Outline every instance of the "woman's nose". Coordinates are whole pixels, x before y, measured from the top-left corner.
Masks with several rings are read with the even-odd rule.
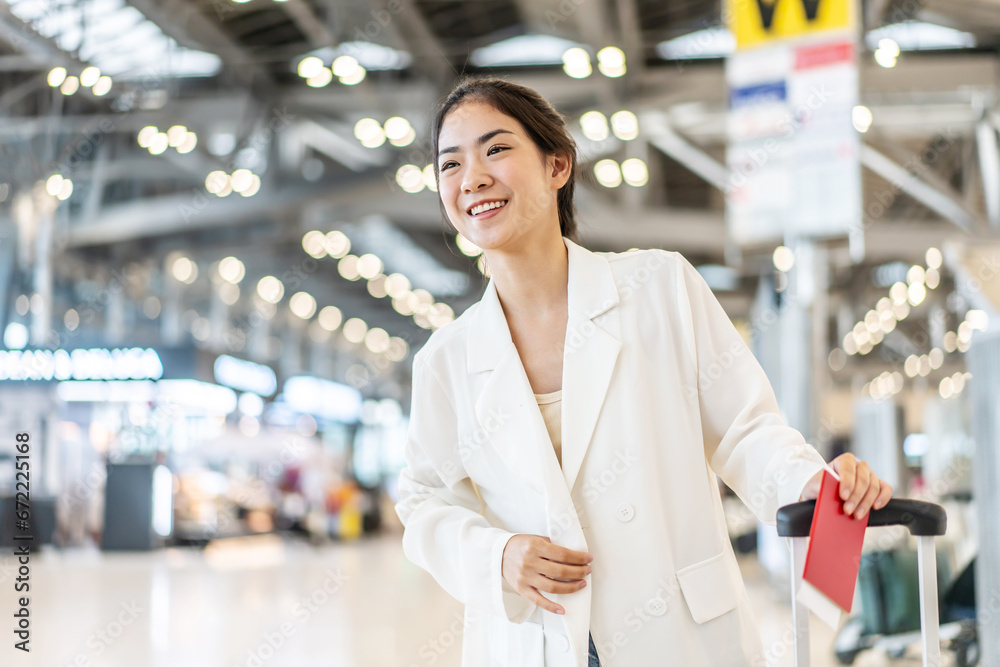
[[[463,193],[472,193],[489,185],[490,179],[487,174],[480,170],[474,170],[470,169],[467,173],[462,185]]]

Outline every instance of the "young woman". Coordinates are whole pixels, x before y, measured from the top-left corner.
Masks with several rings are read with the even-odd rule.
[[[414,358],[410,425],[396,509],[404,525],[403,551],[465,606],[463,666],[559,667],[675,665],[723,667],[767,664],[727,531],[715,477],[719,474],[761,520],[773,524],[778,506],[816,497],[825,460],[782,420],[767,378],[698,272],[680,254],[656,249],[622,253],[593,253],[578,245],[573,198],[577,150],[562,116],[534,90],[498,78],[463,80],[440,105],[433,124],[433,150],[442,208],[455,229],[484,250],[491,276],[483,298],[452,323],[436,331]],[[889,501],[893,489],[851,454],[834,459],[845,510],[860,518]]]

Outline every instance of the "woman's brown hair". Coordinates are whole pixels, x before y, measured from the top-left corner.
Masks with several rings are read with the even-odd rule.
[[[481,102],[518,121],[543,155],[569,155],[571,162],[570,175],[565,185],[557,192],[557,204],[561,235],[578,243],[576,212],[574,201],[575,180],[577,172],[577,146],[566,125],[565,117],[537,92],[528,87],[495,77],[474,78],[469,77],[461,80],[439,105],[436,111],[432,128],[432,154],[434,161],[435,178],[439,186],[440,172],[437,157],[439,149],[439,137],[445,117],[463,103],[471,101]],[[447,216],[442,203],[442,210],[447,221]]]

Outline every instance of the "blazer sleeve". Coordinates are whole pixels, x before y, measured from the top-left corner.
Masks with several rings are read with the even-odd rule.
[[[772,388],[765,373],[701,275],[685,258],[678,254],[680,269],[680,300],[687,303],[690,314],[688,329],[697,377],[697,392],[706,458],[712,468],[763,523],[775,525],[777,508],[797,501],[809,480],[824,467],[825,461],[797,430],[787,425],[782,417]]]
[[[414,361],[410,420],[404,452],[405,465],[398,480],[398,501],[394,508],[404,526],[403,550],[408,559],[429,573],[451,595],[464,604],[521,623],[530,616],[536,605],[516,592],[503,579],[501,566],[504,548],[514,533],[492,526],[482,514],[475,488],[465,472],[458,454],[457,419],[451,400],[435,373],[418,354]]]

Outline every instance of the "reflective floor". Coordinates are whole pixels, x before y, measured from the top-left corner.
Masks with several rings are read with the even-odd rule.
[[[462,607],[405,558],[395,533],[373,539],[318,548],[263,538],[236,548],[218,550],[170,549],[147,553],[104,554],[95,550],[51,551],[35,554],[31,563],[31,655],[13,650],[10,630],[4,630],[0,665],[170,667],[260,667],[264,665],[293,665],[297,667],[408,667],[429,665],[459,667],[460,639],[449,629],[461,624]],[[746,558],[742,564],[750,596],[759,616],[765,647],[775,645],[773,666],[791,666],[791,656],[780,646],[791,619],[787,603],[766,582],[756,558]],[[9,549],[0,560],[0,616],[11,620],[15,606],[13,588],[17,574]],[[826,667],[837,664],[830,650],[832,632],[813,620],[813,666]],[[891,664],[884,655],[862,654],[855,664],[863,667]],[[896,664],[919,664],[917,648]]]

